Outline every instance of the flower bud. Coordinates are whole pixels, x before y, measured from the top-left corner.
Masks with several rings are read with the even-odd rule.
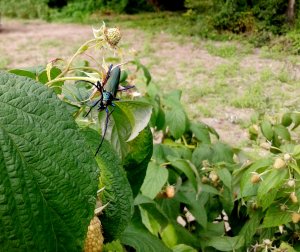
[[[219,178],[216,172],[215,171],[211,171],[209,175],[210,180],[213,182],[217,182]]]
[[[264,245],[269,246],[273,245],[272,244],[272,241],[269,239],[264,239],[263,241]]]
[[[252,184],[256,184],[256,183],[260,182],[261,178],[259,174],[257,173],[253,173],[251,177],[251,179],[250,179]]]
[[[290,198],[293,203],[298,203],[298,199],[296,194],[297,193],[293,192],[290,194]]]
[[[264,142],[260,144],[260,147],[266,150],[270,150],[271,146],[272,145],[266,142]]]
[[[291,160],[291,155],[287,153],[285,154],[284,155],[284,160],[287,162]]]
[[[300,214],[295,212],[293,212],[292,215],[292,222],[296,224],[297,223],[300,221]]]
[[[165,194],[167,197],[168,198],[173,198],[175,195],[175,187],[171,185],[167,186],[165,190]]]
[[[286,165],[285,161],[284,160],[280,158],[276,158],[273,165],[273,168],[278,169],[284,168]]]
[[[121,38],[121,33],[119,29],[120,28],[105,28],[104,30],[105,40],[113,47],[117,46],[117,45],[119,42]]]
[[[204,175],[201,179],[201,180],[203,184],[207,184],[209,181],[209,179],[205,176]]]
[[[287,186],[292,187],[296,186],[295,185],[295,179],[289,179],[287,183]]]

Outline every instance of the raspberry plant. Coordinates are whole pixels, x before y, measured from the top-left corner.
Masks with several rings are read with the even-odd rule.
[[[253,149],[250,153],[220,142],[218,133],[206,124],[190,121],[181,102],[181,91],[176,90],[164,95],[152,81],[148,70],[136,57],[123,63],[124,52],[118,47],[121,36],[120,29],[103,27],[94,30],[94,38],[83,44],[69,60],[58,58],[51,61],[47,66],[12,70],[8,73],[2,71],[0,76],[1,116],[0,138],[1,142],[0,161],[0,247],[7,251],[98,251],[173,251],[299,251],[299,207],[300,146],[297,131],[300,121],[298,112],[285,113],[281,119],[270,120],[265,117],[257,117],[249,129]],[[123,93],[111,114],[106,138],[98,154],[93,157],[101,138],[105,113],[94,110],[86,117],[87,111],[100,94],[91,84],[103,79],[110,63],[122,65],[120,85],[136,84],[143,96],[135,98],[136,92]],[[100,61],[94,56],[100,49],[102,57]],[[82,62],[83,57],[90,60]]]

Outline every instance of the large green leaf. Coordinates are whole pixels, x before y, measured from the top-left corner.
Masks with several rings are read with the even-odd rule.
[[[245,241],[245,245],[248,246],[252,241],[253,237],[256,233],[258,228],[259,228],[260,223],[263,216],[263,212],[258,210],[252,214],[250,219],[245,222],[240,232],[239,231],[239,236],[240,236],[244,237]]]
[[[81,251],[88,224],[93,214],[98,184],[98,168],[92,154],[73,119],[66,109],[65,104],[59,100],[51,90],[31,79],[2,72],[0,78],[0,115],[1,119],[0,128],[0,245],[1,251]]]
[[[180,104],[181,95],[181,91],[177,90],[174,90],[166,96],[163,102],[167,109],[166,116],[165,115],[166,122],[166,126],[168,126],[171,134],[175,139],[179,139],[183,134],[186,130],[187,125],[188,121],[185,111],[181,103]]]
[[[119,101],[121,102],[116,102],[115,107],[110,109],[112,112],[108,126],[107,132],[105,138],[111,143],[118,154],[122,156],[122,159],[124,159],[128,152],[128,144],[127,142],[132,140],[147,126],[151,116],[152,107],[147,103],[139,101]],[[105,125],[105,118],[106,116],[104,110],[99,115],[99,119],[102,123],[102,129]]]
[[[253,174],[253,172],[261,173],[262,172],[266,169],[272,165],[273,161],[272,159],[262,159],[255,162],[243,173],[242,178],[240,184],[241,192],[240,190],[240,195],[241,197],[245,197],[253,195],[257,195],[256,194],[259,184],[255,184],[251,183],[251,177]]]
[[[257,194],[259,200],[263,201],[264,200],[264,196],[269,193],[271,189],[275,190],[283,184],[288,177],[288,170],[286,169],[272,169],[271,171],[266,174],[259,186]]]
[[[195,190],[195,192],[198,192],[198,187],[199,175],[197,170],[192,168],[192,164],[187,160],[181,159],[173,159],[175,160],[171,160],[171,165],[181,172],[185,174],[185,175],[189,180],[193,186]]]
[[[101,221],[103,228],[106,241],[111,241],[118,238],[130,221],[133,211],[133,201],[132,192],[124,170],[121,164],[121,161],[117,154],[112,147],[107,141],[104,141],[96,158],[101,173],[99,187],[104,189],[100,195],[101,201],[103,205],[108,204],[103,211],[101,217]],[[94,130],[86,128],[88,129],[81,130],[92,149],[98,148],[100,135]]]
[[[271,206],[266,213],[262,224],[260,227],[263,228],[276,227],[280,225],[286,224],[292,220],[292,216],[291,212],[287,211],[283,211],[279,208],[281,207],[277,205],[275,206]]]
[[[261,130],[263,135],[270,141],[272,140],[273,136],[274,132],[273,134],[272,124],[269,121],[265,120],[261,123]]]
[[[293,121],[294,125],[292,129],[293,130],[297,128],[300,124],[300,114],[299,112],[295,112],[293,113],[292,113],[291,117]]]
[[[38,80],[38,76],[44,71],[45,71],[45,67],[43,66],[37,66],[35,67],[22,68],[16,69],[11,69],[9,72],[13,73],[20,76],[28,77],[35,80]]]
[[[175,252],[197,252],[197,250],[191,247],[184,244],[179,244],[177,245],[173,247],[172,246],[172,251]]]
[[[123,162],[124,169],[126,170],[127,176],[133,192],[134,197],[137,195],[144,180],[146,173],[147,167],[152,155],[153,149],[153,143],[152,134],[150,128],[146,127],[136,138],[128,143],[128,153]]]
[[[208,126],[202,123],[191,123],[190,125],[190,129],[198,140],[202,142],[202,143],[209,144],[211,143],[210,134],[210,132]]]
[[[150,162],[147,170],[145,179],[143,184],[141,188],[142,194],[149,197],[149,198],[154,199],[156,196],[160,191],[167,181],[168,177],[168,170],[164,167],[162,167],[153,162]]]
[[[203,193],[202,193],[198,196],[195,190],[191,190],[192,188],[191,183],[186,183],[181,187],[176,196],[176,199],[180,202],[186,204],[186,206],[188,210],[195,218],[198,223],[205,228],[207,227],[207,214],[204,206],[207,202],[207,198],[203,197]]]
[[[176,105],[171,110],[166,113],[166,125],[170,127],[169,128],[171,134],[175,139],[179,139],[182,136],[186,129],[186,125],[187,121],[186,115],[183,109],[182,109]]]
[[[36,66],[38,67],[33,67],[17,69],[11,69],[10,72],[20,76],[24,76],[38,81],[44,84],[51,80],[48,79],[48,78],[46,70],[44,66]],[[61,72],[61,70],[60,69],[56,67],[52,67],[50,71],[49,70],[50,78],[52,79],[56,78]],[[61,87],[63,84],[63,82],[56,82],[55,86],[53,86],[53,91],[54,89],[55,93],[60,94],[62,90]]]
[[[196,236],[194,235],[185,228],[179,224],[175,221],[170,221],[169,225],[161,232],[161,237],[165,244],[170,247],[173,247],[178,244],[185,244],[196,248],[200,248],[200,243]]]
[[[284,126],[280,124],[274,126],[274,130],[277,134],[279,136],[283,139],[289,141],[291,140],[291,136],[289,130]]]
[[[210,246],[215,248],[219,251],[235,251],[240,248],[244,245],[244,237],[240,236],[230,237],[226,237],[226,236],[224,237],[213,237],[209,239],[205,243],[206,246]]]
[[[170,252],[171,250],[164,245],[162,241],[155,236],[150,233],[143,225],[138,212],[137,210],[133,218],[132,218],[131,222],[127,227],[123,233],[120,240],[124,244],[134,248],[136,252],[146,252],[144,251],[151,252]]]

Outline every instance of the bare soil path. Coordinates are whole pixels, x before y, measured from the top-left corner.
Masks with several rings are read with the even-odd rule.
[[[298,65],[299,59],[295,56],[292,63],[284,59],[273,59],[262,57],[261,52],[253,48],[245,49],[244,45],[233,42],[222,42],[203,41],[199,39],[179,38],[159,31],[154,34],[140,30],[135,30],[121,27],[123,38],[123,46],[137,50],[140,54],[141,61],[149,67],[154,81],[160,85],[162,92],[178,88],[183,90],[183,101],[192,118],[203,121],[214,127],[220,134],[223,141],[236,145],[248,140],[247,130],[241,128],[249,119],[254,110],[263,106],[271,100],[271,110],[277,105],[284,107],[292,106],[294,108],[299,101],[299,85],[300,71]],[[92,37],[90,25],[64,24],[56,24],[39,21],[11,21],[4,20],[0,34],[0,68],[13,68],[37,65],[44,65],[52,59],[58,57],[68,57],[76,50],[81,43]],[[227,55],[231,50],[232,54]]]

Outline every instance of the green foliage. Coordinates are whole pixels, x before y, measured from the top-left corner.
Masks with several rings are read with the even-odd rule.
[[[102,147],[97,155],[96,160],[100,168],[99,188],[105,188],[105,190],[100,193],[100,199],[103,205],[107,204],[109,205],[105,208],[101,217],[101,222],[105,235],[106,241],[111,241],[118,238],[122,232],[123,232],[130,220],[133,212],[133,201],[132,192],[120,159],[118,155],[109,143],[105,141]],[[87,141],[92,149],[96,149],[99,143],[99,134],[95,131],[91,129],[86,129],[81,132],[83,132]]]
[[[137,59],[130,61],[131,67],[122,71],[120,79],[115,78],[113,88],[107,85],[107,90],[114,91],[120,83],[126,87],[135,75],[143,93],[143,98],[136,98],[128,92],[123,92],[121,99],[109,100],[113,105],[103,104],[86,116],[88,109],[101,99],[101,92],[91,84],[100,80],[105,83],[108,65],[98,62],[97,68],[86,64],[82,67],[74,68],[77,57],[95,47],[104,49],[110,45],[102,32],[107,27],[102,27],[94,38],[82,45],[69,61],[58,59],[51,62],[45,67],[11,70],[16,74],[28,77],[27,81],[33,85],[16,85],[9,82],[8,90],[3,90],[2,101],[6,105],[6,98],[16,105],[10,108],[15,117],[3,109],[3,125],[8,125],[3,132],[4,138],[9,131],[12,139],[18,139],[19,148],[28,160],[32,172],[37,164],[45,168],[46,173],[44,177],[37,176],[42,188],[47,186],[46,196],[58,198],[63,205],[55,205],[60,212],[74,213],[70,218],[76,234],[80,233],[75,241],[67,231],[67,238],[61,234],[65,229],[54,229],[54,233],[70,251],[76,250],[71,246],[82,246],[84,233],[96,200],[90,196],[96,194],[97,187],[91,181],[96,174],[94,164],[98,165],[100,171],[98,199],[102,204],[102,213],[99,217],[103,225],[105,241],[104,251],[235,251],[240,252],[252,249],[258,251],[299,248],[299,215],[300,144],[296,134],[300,123],[299,112],[292,111],[275,118],[260,114],[252,118],[252,124],[249,129],[252,147],[244,151],[221,142],[218,133],[211,127],[199,121],[191,121],[181,102],[181,91],[175,90],[165,93],[151,81],[151,75],[147,68]],[[260,108],[264,96],[260,85],[254,84],[241,98],[233,101],[235,106]],[[238,48],[224,48],[217,52],[221,57],[232,57]],[[75,174],[74,182],[63,176],[66,172],[73,171],[83,165],[88,168]],[[15,158],[19,155],[9,140],[6,153]],[[94,160],[91,154],[95,153],[102,135],[106,132],[105,140]],[[45,233],[37,232],[37,245],[53,229],[48,228]],[[30,114],[23,118],[21,112],[30,108],[32,103],[33,114],[40,114],[37,118]],[[59,184],[66,192],[67,200],[54,190]],[[222,66],[222,75],[234,76],[231,68]],[[78,215],[77,210],[82,208],[83,203],[91,204],[91,208]],[[59,102],[53,92],[47,91],[45,85],[54,89],[64,103]],[[0,224],[0,243],[6,241],[2,231],[7,227]],[[74,183],[86,193],[81,194],[73,188]],[[43,156],[39,155],[45,146],[50,152]],[[47,179],[54,175],[58,181],[54,184]],[[82,129],[80,133],[74,123],[71,114]],[[34,180],[23,177],[23,185]],[[49,242],[40,245],[42,249],[54,239],[50,237]],[[110,116],[105,123],[106,107]],[[0,160],[3,164],[7,156],[3,155]],[[7,213],[2,221],[11,219]],[[24,139],[28,141],[29,147],[24,146]],[[90,147],[84,144],[83,135]],[[43,115],[45,124],[39,122]],[[30,92],[21,93],[26,87]],[[114,62],[120,60],[114,54]],[[111,62],[110,57],[102,61]],[[3,181],[8,184],[6,174]],[[37,136],[44,136],[37,142]],[[65,240],[73,242],[65,245]],[[285,82],[284,75],[279,78]],[[74,226],[80,222],[82,227]],[[37,131],[37,125],[43,130]],[[20,123],[13,123],[21,118]],[[20,137],[14,132],[21,132]],[[46,142],[51,139],[51,146]],[[32,191],[37,186],[33,183]],[[37,83],[29,78],[42,82]],[[24,160],[20,158],[21,165]]]
[[[81,250],[89,221],[92,217],[96,198],[97,182],[97,165],[78,128],[72,117],[68,112],[64,103],[58,100],[54,93],[35,81],[28,78],[1,72],[0,83],[1,89],[0,93],[2,105],[0,111],[2,119],[0,134],[1,142],[0,164],[1,178],[0,193],[1,197],[0,212],[1,225],[0,240],[0,248],[6,251],[52,251],[57,250],[64,251],[76,251]]]
[[[8,0],[6,1],[2,1],[0,2],[0,6],[1,14],[5,16],[12,17],[27,19],[40,18],[47,18],[49,14],[49,9],[47,5],[47,0],[26,0],[22,1],[12,0]]]
[[[128,153],[125,158],[123,163],[124,168],[127,173],[127,177],[131,186],[132,191],[134,197],[137,196],[145,177],[148,165],[149,162],[152,156],[153,148],[153,140],[151,131],[149,126],[142,130],[136,138],[128,143]]]

